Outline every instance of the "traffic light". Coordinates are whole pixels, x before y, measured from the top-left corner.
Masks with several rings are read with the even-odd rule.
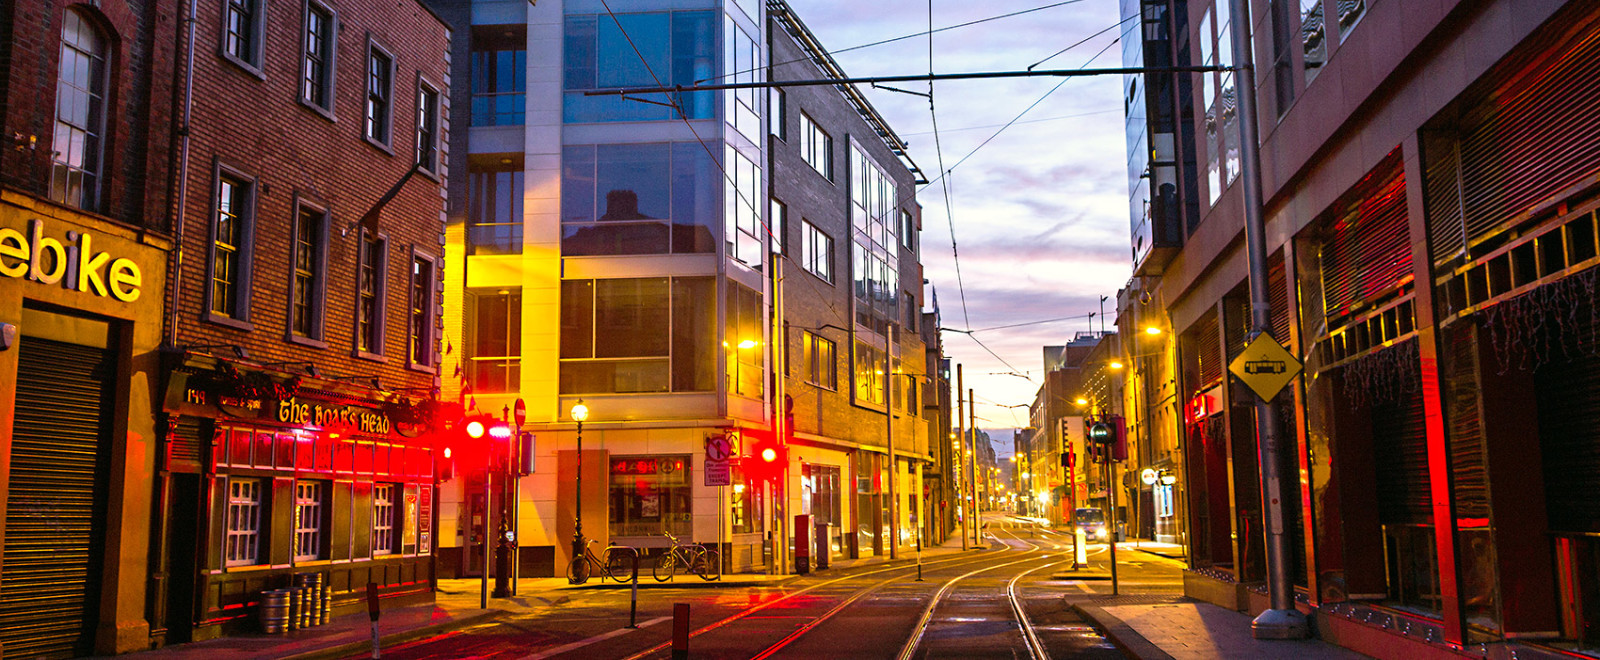
[[[1124,417],[1117,415],[1110,419],[1113,432],[1113,440],[1110,445],[1111,461],[1126,461],[1128,452],[1126,423]]]
[[[787,445],[776,440],[771,432],[744,428],[741,432],[750,451],[749,457],[743,461],[745,473],[753,480],[764,481],[775,481],[782,478],[783,470],[788,464]]]
[[[1096,420],[1091,423],[1087,432],[1087,438],[1092,443],[1100,445],[1111,444],[1114,440],[1114,428],[1108,421],[1102,420]]]

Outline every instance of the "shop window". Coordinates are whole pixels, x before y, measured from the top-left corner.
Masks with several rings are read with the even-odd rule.
[[[761,487],[759,483],[748,483],[740,482],[733,485],[730,511],[731,519],[732,533],[761,533],[764,529],[761,513],[762,507]]]
[[[93,212],[99,208],[99,185],[103,167],[101,149],[105,131],[105,97],[108,84],[107,43],[103,36],[75,10],[64,11],[60,51],[61,59],[57,85],[56,116],[50,186],[50,199]]]
[[[396,484],[375,484],[373,491],[373,512],[372,555],[387,555],[394,553],[396,537],[396,493],[398,489]]]
[[[315,481],[300,481],[295,483],[293,533],[293,553],[295,561],[309,561],[323,558],[324,534],[323,536],[325,510],[324,499],[327,490],[324,483]]]
[[[263,481],[256,479],[228,479],[229,495],[226,520],[225,561],[226,566],[242,566],[260,563],[261,522],[263,502]]]
[[[692,533],[692,517],[693,483],[690,477],[690,455],[659,455],[655,456],[614,456],[610,458],[610,535],[615,538],[621,536],[658,536],[668,531],[687,543]]]

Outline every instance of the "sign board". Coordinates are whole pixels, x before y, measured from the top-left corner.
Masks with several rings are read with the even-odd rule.
[[[1146,468],[1140,472],[1140,479],[1143,484],[1148,485],[1154,485],[1158,479],[1158,475],[1157,471],[1151,468]]]
[[[1265,401],[1271,401],[1291,381],[1302,372],[1302,364],[1268,333],[1260,333],[1229,366],[1229,371]]]
[[[726,486],[732,484],[732,472],[730,460],[733,453],[732,443],[726,435],[718,434],[705,437],[704,486]]]
[[[513,418],[516,424],[519,428],[525,426],[527,414],[526,405],[523,399],[518,398],[515,403],[513,409]]]

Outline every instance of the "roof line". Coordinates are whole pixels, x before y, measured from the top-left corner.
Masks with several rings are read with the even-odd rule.
[[[767,8],[827,78],[848,79],[847,75],[816,37],[804,24],[784,0],[767,0]],[[907,143],[895,132],[854,84],[840,84],[835,86],[852,105],[891,151],[902,160],[920,184],[928,179],[907,153]]]

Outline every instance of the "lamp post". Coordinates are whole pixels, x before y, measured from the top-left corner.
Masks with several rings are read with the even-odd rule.
[[[589,408],[580,400],[570,408],[570,416],[577,423],[576,460],[576,483],[574,507],[575,511],[575,524],[572,551],[573,559],[584,557],[585,544],[582,527],[582,430],[584,421],[588,418]]]

